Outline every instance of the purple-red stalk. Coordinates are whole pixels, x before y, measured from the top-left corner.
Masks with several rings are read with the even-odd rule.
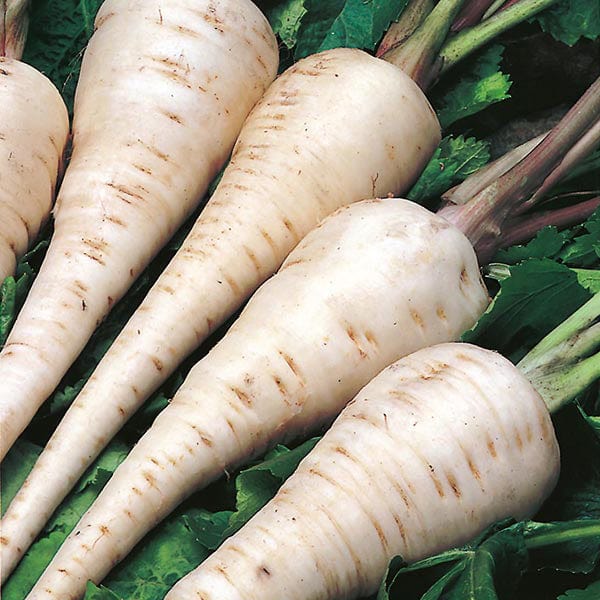
[[[516,165],[475,195],[469,203],[461,206],[449,205],[442,208],[438,213],[461,229],[470,240],[475,248],[481,262],[487,262],[497,247],[507,222],[531,208],[532,204],[525,202],[538,189],[561,162],[567,154],[596,123],[600,118],[600,78],[598,78],[563,118],[533,150]]]
[[[483,16],[494,2],[496,0],[472,0],[463,6],[453,23],[450,29],[453,32],[457,32],[461,30],[475,25],[480,22]]]

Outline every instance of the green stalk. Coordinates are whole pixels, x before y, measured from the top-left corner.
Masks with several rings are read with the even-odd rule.
[[[501,9],[504,4],[505,4],[506,0],[495,0],[488,9],[483,15],[481,21],[486,20],[488,19],[499,10]]]
[[[530,550],[561,544],[571,541],[578,541],[584,538],[598,538],[600,535],[600,519],[583,519],[573,521],[549,523],[528,523],[524,531],[524,535],[526,546]]]
[[[465,0],[440,0],[434,8],[406,41],[392,51],[386,53],[382,58],[400,68],[405,72],[425,91],[437,74],[438,68],[433,66],[437,63],[438,52],[446,38],[453,21],[460,10]]]
[[[544,138],[549,133],[546,132],[514,148],[500,157],[489,163],[470,175],[462,182],[444,193],[441,197],[445,204],[463,205],[470,201],[473,197],[495,181],[509,170],[514,167],[534,149]]]
[[[559,0],[520,0],[519,2],[502,11],[495,14],[475,27],[461,31],[443,46],[439,55],[442,61],[440,75],[446,72],[467,56],[481,47],[500,34],[556,3]]]
[[[557,411],[584,390],[600,376],[600,352],[596,352],[600,344],[600,291],[578,310],[537,344],[517,365],[520,370],[531,382],[541,395],[552,413]]]

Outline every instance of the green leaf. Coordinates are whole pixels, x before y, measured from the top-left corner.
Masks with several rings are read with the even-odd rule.
[[[506,249],[497,251],[493,261],[512,265],[530,258],[555,258],[563,248],[570,236],[568,231],[559,232],[556,227],[550,226],[540,230],[532,240],[525,245],[516,245]]]
[[[241,472],[236,479],[236,512],[226,511],[213,512],[188,504],[184,506],[145,537],[123,563],[116,568],[102,584],[105,588],[120,598],[136,598],[140,600],[161,600],[172,585],[202,562],[222,541],[240,527],[275,494],[282,482],[293,472],[300,461],[312,448],[318,439],[314,438],[291,450],[279,445],[268,454],[263,461]]]
[[[10,276],[3,280],[3,282],[0,288],[0,346],[4,345],[10,329],[14,320],[16,311],[16,283],[14,277]]]
[[[600,270],[589,270],[585,269],[583,270],[573,269],[581,286],[588,290],[591,294],[595,294],[600,292]]]
[[[600,3],[596,0],[560,0],[562,1],[533,17],[540,25],[543,31],[550,33],[554,38],[570,46],[574,45],[580,38],[597,39],[600,35]]]
[[[550,568],[573,573],[590,573],[597,566],[600,556],[600,519],[582,519],[564,522],[542,523],[529,523],[525,526],[524,533],[528,550],[530,554],[530,565],[532,569]]]
[[[88,581],[86,586],[86,590],[84,600],[121,600],[119,596],[116,595],[104,586],[97,587],[92,581]]]
[[[236,512],[232,514],[226,535],[231,535],[244,524],[274,496],[281,484],[296,468],[298,464],[317,442],[319,438],[311,438],[291,451],[283,446],[278,446],[266,456],[264,461],[241,472],[236,481]]]
[[[487,163],[490,157],[488,143],[471,137],[466,139],[462,135],[457,137],[448,136],[443,139],[417,181],[407,195],[408,199],[421,203],[425,200],[435,199],[457,182],[462,181]]]
[[[573,589],[566,591],[564,595],[559,596],[557,600],[597,600],[600,596],[600,579],[583,589]]]
[[[566,264],[572,267],[588,267],[597,265],[600,251],[600,210],[596,210],[583,224],[559,232],[555,227],[546,227],[540,230],[532,240],[525,245],[517,245],[498,251],[494,257],[494,262],[498,262],[512,265],[529,258],[550,258]],[[594,290],[594,282],[597,276],[591,271],[580,273],[580,280],[589,282]]]
[[[72,111],[74,92],[79,73],[83,49],[93,32],[94,16],[104,0],[57,0],[50,2],[35,2],[31,13],[28,40],[23,57],[24,61],[32,65],[48,76],[62,93],[70,112]]]
[[[198,540],[187,520],[197,512],[208,512],[195,509],[187,516],[178,515],[167,519],[144,539],[129,556],[127,560],[117,567],[103,583],[118,598],[137,598],[145,600],[161,600],[172,586],[180,579],[196,567],[209,555],[210,551]]]
[[[34,270],[29,263],[34,264],[42,259],[48,244],[49,231],[45,231],[41,233],[40,241],[20,259],[17,263],[15,276],[6,278],[0,286],[0,348],[4,344],[6,340],[19,310],[25,299],[34,278]]]
[[[1,509],[3,514],[25,480],[42,450],[40,447],[25,440],[18,439],[7,454],[2,463],[2,468],[0,472],[1,481],[0,496]]]
[[[502,528],[504,524],[498,524],[491,527],[470,544],[462,548],[450,550],[407,566],[402,565],[398,558],[396,564],[392,562],[378,596],[378,600],[416,599],[431,600],[462,600],[466,598],[474,600],[495,600],[499,597],[513,598],[520,578],[526,567],[527,561],[527,552],[523,535],[523,524],[516,524],[506,528]]]
[[[436,110],[443,130],[456,121],[479,112],[490,105],[511,97],[508,93],[511,83],[509,76],[500,71],[500,64],[504,47],[498,44],[491,46],[478,55],[474,62],[470,62],[460,71],[464,74],[458,79],[452,79],[449,83],[433,89],[432,98],[432,103]]]
[[[294,57],[298,59],[330,48],[349,47],[373,50],[392,21],[398,18],[408,0],[329,0],[325,3],[321,0],[304,0],[304,6],[307,12],[302,19],[297,36],[297,44]]]
[[[32,545],[7,582],[3,587],[3,600],[22,600],[27,594],[37,579],[49,563],[52,557],[84,513],[96,498],[118,465],[127,455],[128,449],[122,443],[115,441],[106,449],[94,464],[84,475],[75,489],[59,507],[44,529],[37,541]]]
[[[574,267],[589,267],[597,264],[600,256],[600,210],[596,210],[594,214],[585,221],[582,226],[573,229],[583,234],[575,235],[570,243],[565,246],[558,256],[561,261]]]
[[[553,492],[535,519],[542,521],[564,521],[586,519],[600,519],[600,436],[581,409],[574,405],[569,405],[552,418],[561,451],[561,471],[558,483]]]
[[[287,48],[292,48],[296,45],[298,31],[303,17],[307,12],[304,6],[305,0],[284,0],[271,7],[265,9],[265,13],[274,31],[280,38]]]
[[[489,307],[473,329],[463,334],[463,340],[505,353],[515,362],[523,356],[525,352],[588,300],[592,296],[578,282],[576,274],[567,267],[548,259],[531,259],[509,268],[512,276],[500,282],[500,290]]]

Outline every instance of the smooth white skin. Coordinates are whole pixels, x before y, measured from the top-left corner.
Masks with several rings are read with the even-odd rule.
[[[503,518],[530,518],[555,486],[559,472],[559,451],[551,420],[542,398],[514,365],[496,353],[466,344],[444,344],[419,351],[385,369],[361,390],[270,502],[199,567],[176,585],[164,600],[335,600],[363,597],[376,592],[390,559],[398,553],[409,563],[469,541],[489,525]]]
[[[42,224],[48,219],[54,199],[54,192],[69,130],[69,123],[67,109],[58,91],[46,77],[30,66],[18,61],[0,57],[0,172],[0,285],[6,276],[14,274],[17,259],[24,253],[37,235]]]
[[[44,400],[51,393],[105,315],[200,200],[212,178],[225,161],[249,111],[275,76],[278,60],[276,40],[263,14],[248,0],[106,0],[96,18],[97,29],[86,49],[76,95],[73,128],[73,154],[58,196],[55,211],[55,231],[48,253],[0,358],[0,459]]]
[[[305,237],[284,262],[280,272],[258,289],[226,336],[195,366],[167,408],[160,415],[118,469],[90,510],[84,515],[27,598],[69,600],[82,596],[86,580],[100,581],[112,566],[124,557],[139,539],[195,490],[259,454],[271,445],[302,435],[332,421],[350,398],[381,369],[405,354],[443,340],[453,340],[474,323],[488,304],[488,295],[481,279],[474,251],[464,234],[422,207],[401,199],[363,201],[338,210]]]
[[[245,123],[230,162],[217,189],[184,244],[113,345],[64,418],[26,484],[9,509],[6,525],[12,543],[1,548],[4,564],[14,564],[85,469],[132,413],[223,320],[235,311],[259,284],[276,270],[295,244],[326,215],[343,205],[371,196],[400,192],[411,185],[439,143],[439,126],[429,103],[417,85],[399,69],[357,50],[337,49],[300,61],[272,85]]]

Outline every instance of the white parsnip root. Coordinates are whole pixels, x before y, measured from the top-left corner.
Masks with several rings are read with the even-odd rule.
[[[0,57],[10,58],[20,60],[24,49],[29,23],[28,9],[29,11],[30,0],[0,0]]]
[[[274,272],[299,240],[327,215],[339,207],[369,197],[401,192],[413,183],[440,140],[439,124],[426,98],[416,84],[399,69],[358,50],[336,49],[301,60],[276,80],[248,117],[219,185],[184,244],[112,346],[54,434],[27,481],[9,509],[3,525],[11,542],[2,548],[4,565],[14,564],[85,469],[134,411],[223,320],[233,313],[258,285]]]
[[[331,422],[349,399],[387,364],[419,348],[457,337],[475,322],[489,301],[471,244],[460,231],[421,207],[402,199],[363,201],[340,209],[304,238],[284,263],[279,273],[259,288],[227,335],[192,370],[173,399],[115,473],[95,503],[82,518],[27,598],[70,600],[81,597],[88,579],[97,582],[130,551],[136,542],[193,491],[260,453],[275,443],[289,440]]]
[[[469,541],[493,522],[510,517],[518,519],[531,517],[556,484],[559,472],[559,450],[548,410],[539,394],[514,365],[494,352],[465,344],[443,344],[416,352],[390,366],[363,388],[270,502],[199,567],[175,585],[165,600],[335,600],[365,597],[376,592],[391,557],[399,554],[409,563]]]
[[[58,91],[48,79],[34,68],[19,61],[0,57],[0,283],[8,276],[14,273],[17,259],[24,253],[37,235],[42,224],[48,219],[54,200],[54,194],[69,130],[69,123],[67,109]]]
[[[0,459],[57,384],[105,315],[200,200],[212,178],[226,160],[248,112],[275,76],[278,60],[276,40],[265,16],[248,0],[107,0],[96,15],[96,30],[85,52],[75,100],[73,131],[73,153],[60,190],[55,210],[55,232],[44,262],[0,357]]]

